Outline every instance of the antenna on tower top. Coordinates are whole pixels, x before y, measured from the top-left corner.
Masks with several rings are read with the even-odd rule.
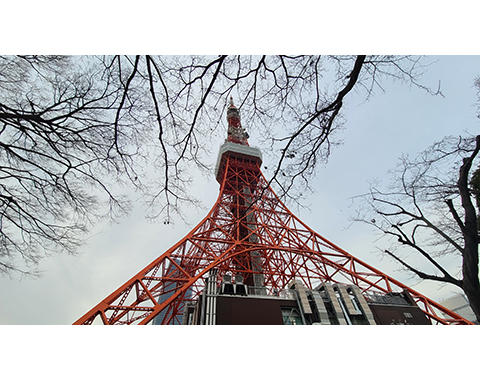
[[[240,121],[240,116],[239,111],[233,103],[233,98],[234,97],[230,96],[230,104],[227,110],[228,132],[228,141],[238,144],[244,145],[248,145],[247,140],[249,136],[242,127]]]

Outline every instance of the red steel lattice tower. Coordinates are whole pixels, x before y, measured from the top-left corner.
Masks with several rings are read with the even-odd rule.
[[[463,318],[348,253],[315,232],[289,211],[272,190],[260,170],[262,156],[259,150],[248,145],[248,135],[241,126],[239,113],[232,101],[227,111],[228,129],[228,140],[221,146],[216,168],[216,179],[221,184],[218,199],[206,217],[180,241],[168,250],[73,324],[148,324],[155,317],[160,318],[162,324],[178,324],[186,301],[196,300],[204,289],[207,277],[213,275],[218,285],[224,274],[241,275],[245,283],[253,294],[273,296],[283,289],[293,280],[299,281],[311,289],[323,282],[355,284],[365,295],[370,291],[386,293],[407,290],[432,323],[443,324],[472,324]]]

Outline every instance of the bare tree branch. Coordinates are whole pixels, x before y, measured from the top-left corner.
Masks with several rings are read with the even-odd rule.
[[[407,157],[402,157],[398,170],[393,172],[392,192],[382,192],[373,187],[366,199],[375,216],[370,218],[361,213],[357,219],[374,226],[386,236],[395,237],[397,241],[395,246],[397,250],[402,246],[410,248],[410,253],[418,253],[444,276],[430,274],[416,266],[410,265],[392,249],[384,251],[421,279],[451,283],[461,288],[466,294],[475,313],[480,321],[480,296],[478,239],[477,214],[471,198],[475,195],[468,186],[471,167],[480,149],[480,136],[455,138],[447,137],[426,150],[415,160],[411,160]],[[461,257],[462,278],[455,278],[450,274],[440,262],[444,257],[459,253]],[[442,172],[442,168],[453,166],[459,166],[455,180],[455,173]],[[377,222],[378,217],[382,218]]]
[[[436,276],[434,275],[428,274],[408,264],[403,260],[389,250],[385,250],[385,252],[396,260],[409,270],[415,274],[422,279],[437,281],[442,282],[450,283],[457,286],[462,287],[462,281],[456,279],[445,273],[443,277]]]
[[[371,96],[385,78],[394,78],[422,87],[418,79],[424,67],[420,58],[388,56],[170,56],[73,56],[0,56],[0,227],[0,259],[6,271],[11,271],[17,258],[32,266],[31,274],[43,256],[63,250],[72,254],[77,252],[89,227],[104,216],[115,219],[129,211],[130,203],[115,190],[119,184],[139,192],[152,218],[164,218],[164,223],[170,223],[176,216],[183,217],[182,208],[184,204],[200,204],[191,192],[192,168],[209,171],[212,141],[226,135],[225,111],[228,98],[232,95],[241,109],[243,123],[246,128],[256,129],[273,160],[269,183],[280,188],[282,196],[295,200],[309,188],[309,180],[319,164],[327,161],[332,149],[337,143],[334,133],[342,127],[341,111],[348,94],[355,89],[366,89],[365,98]],[[323,76],[329,72],[333,73],[333,81],[328,89]],[[17,266],[19,272],[29,272]]]

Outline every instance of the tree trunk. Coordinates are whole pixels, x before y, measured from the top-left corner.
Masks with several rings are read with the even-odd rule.
[[[468,174],[472,164],[473,160],[479,151],[480,147],[480,136],[476,137],[476,148],[470,157],[464,159],[463,164],[460,169],[460,174],[458,184],[463,207],[465,211],[465,222],[463,230],[465,245],[463,255],[463,263],[462,267],[463,279],[463,289],[479,322],[480,320],[480,294],[479,267],[478,269],[479,262],[477,221],[475,208],[471,200],[470,193],[468,187]]]

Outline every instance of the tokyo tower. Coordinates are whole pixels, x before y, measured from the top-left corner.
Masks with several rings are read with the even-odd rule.
[[[227,112],[228,138],[220,148],[215,174],[220,186],[218,199],[206,217],[182,239],[80,318],[73,324],[341,324],[473,324],[460,316],[346,252],[309,228],[286,207],[270,187],[260,170],[262,159],[261,150],[248,146],[248,135],[241,125],[239,112],[231,100]]]

